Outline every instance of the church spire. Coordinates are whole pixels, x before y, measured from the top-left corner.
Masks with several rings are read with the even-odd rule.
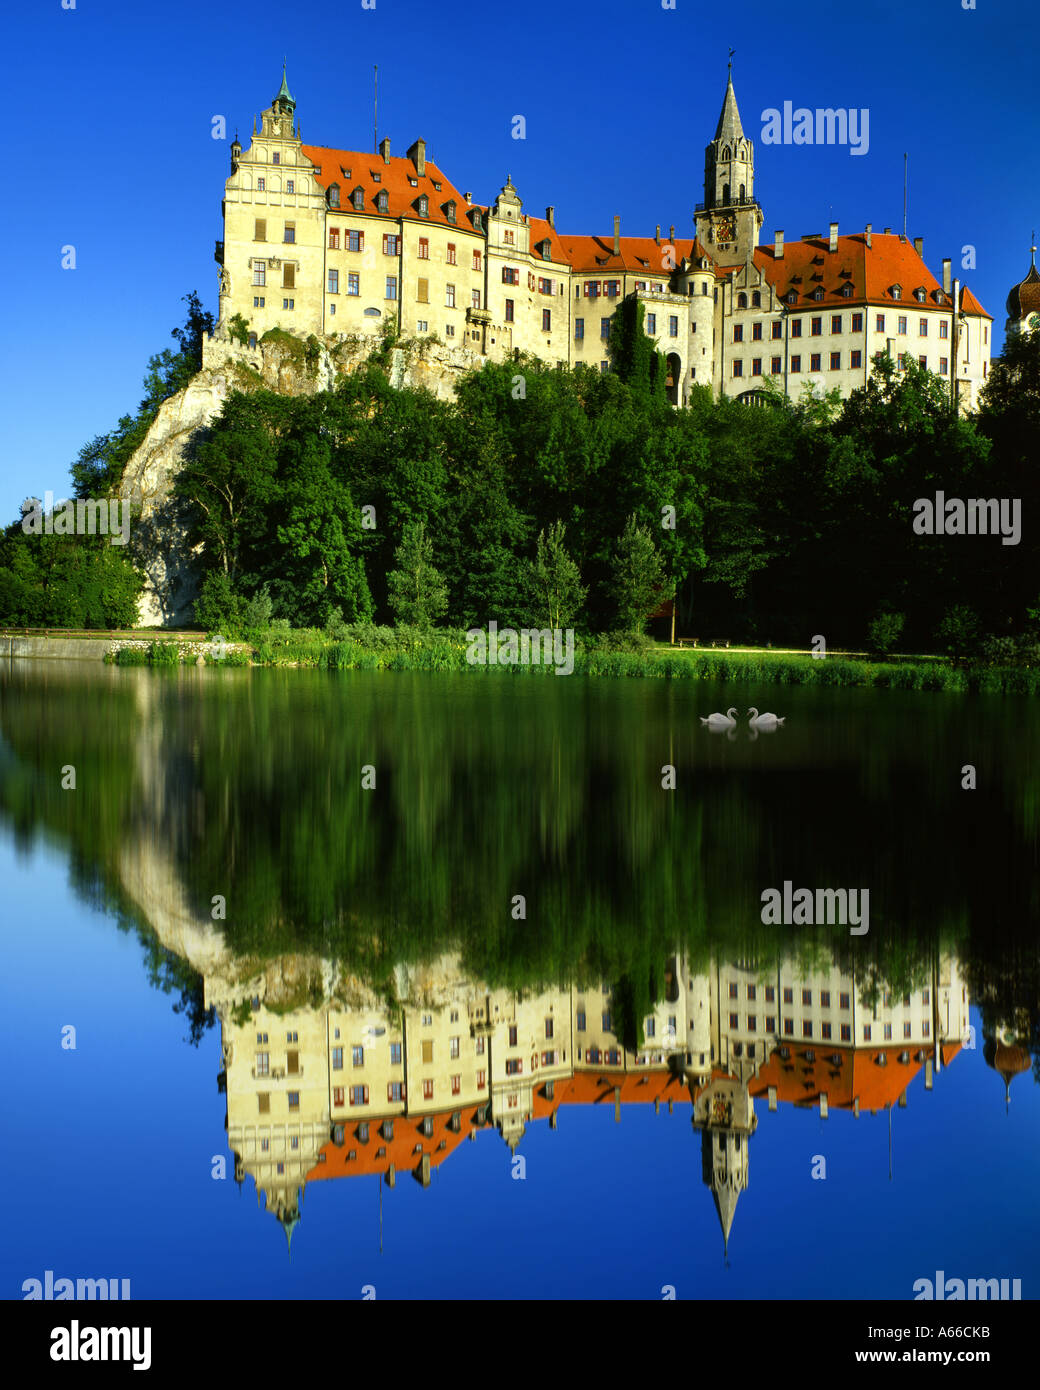
[[[733,142],[743,138],[744,134],[732,81],[732,62],[730,62],[727,87],[715,135],[715,141],[726,140]]]
[[[285,60],[283,58],[283,74],[280,88],[273,101],[273,105],[279,105],[291,115],[294,111],[296,104],[288,88],[287,81]]]

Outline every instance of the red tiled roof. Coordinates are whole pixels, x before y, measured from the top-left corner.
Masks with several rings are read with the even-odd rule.
[[[382,155],[303,145],[302,152],[315,166],[315,176],[324,189],[337,182],[340,187],[341,212],[346,216],[352,212],[351,195],[359,185],[365,192],[364,214],[397,218],[405,216],[443,226],[457,225],[460,230],[473,230],[468,214],[473,207],[430,159],[425,161],[425,173],[418,176],[413,161],[408,157],[391,156],[389,164],[384,163]],[[376,206],[376,197],[382,189],[390,195],[387,213],[381,215]],[[418,200],[423,193],[428,197],[428,217],[420,218],[417,208]],[[443,206],[451,200],[456,202],[456,224],[449,222]],[[418,186],[412,186],[409,178],[415,178]],[[435,182],[442,184],[439,190],[434,187]]]
[[[915,305],[914,291],[924,288],[928,307],[936,307],[935,293],[942,289],[910,241],[893,234],[872,234],[872,246],[867,246],[865,232],[838,238],[836,252],[829,251],[829,237],[823,236],[785,243],[781,259],[775,257],[775,246],[767,243],[756,248],[753,259],[782,300],[793,290],[798,296],[797,308],[828,307],[852,301],[883,305]],[[991,318],[966,288],[962,292],[963,312]],[[892,287],[901,286],[901,299],[892,298]],[[811,297],[815,290],[823,289],[823,298],[817,301]],[[852,294],[846,298],[841,290],[851,284]]]
[[[920,1044],[910,1048],[891,1046],[876,1049],[837,1047],[822,1042],[816,1045],[790,1046],[786,1062],[775,1049],[748,1089],[754,1099],[766,1095],[770,1086],[775,1086],[779,1100],[799,1106],[818,1106],[821,1094],[828,1094],[828,1108],[851,1108],[857,1098],[861,1111],[872,1113],[893,1105],[923,1066],[915,1060]],[[960,1043],[943,1046],[943,1063],[948,1064],[960,1049]],[[904,1051],[909,1052],[909,1063],[902,1063],[898,1059]],[[806,1052],[813,1052],[815,1060],[811,1062],[806,1059]],[[837,1067],[830,1061],[835,1055],[841,1059]],[[883,1065],[876,1060],[880,1055],[886,1057]]]
[[[663,264],[663,251],[666,246],[673,246],[675,263],[681,263],[684,257],[691,261],[707,254],[696,239],[657,240],[652,237],[620,237],[621,254],[614,256],[614,237],[565,235],[560,238],[567,259],[576,271],[605,274],[628,272],[667,279],[672,271]]]

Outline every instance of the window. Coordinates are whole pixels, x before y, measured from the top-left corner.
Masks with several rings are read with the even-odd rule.
[[[618,297],[620,290],[620,282],[616,280],[605,281],[605,290],[607,297],[612,298]]]
[[[270,1112],[270,1097],[269,1093],[264,1092],[262,1093],[257,1093],[258,1103],[258,1113],[265,1114]]]
[[[451,1091],[452,1095],[458,1095],[461,1091],[461,1075],[452,1075],[451,1080]]]
[[[417,282],[417,301],[423,303],[429,303],[428,279],[423,278],[419,278]]]
[[[514,322],[514,301],[511,299],[505,299],[505,322]]]
[[[822,317],[813,317],[811,320],[811,336],[822,336]]]
[[[522,1061],[519,1059],[507,1059],[505,1070],[507,1076],[517,1075],[522,1073]]]
[[[256,1063],[255,1070],[257,1076],[269,1074],[269,1052],[261,1052],[256,1054]]]
[[[791,370],[792,374],[800,373],[801,369],[801,355],[793,355],[791,359]]]
[[[784,987],[783,992],[783,1004],[788,1005],[793,1004],[793,988],[789,987]]]
[[[328,272],[328,293],[338,293],[339,287],[339,273],[337,269],[330,269]]]
[[[473,251],[473,258],[472,269],[477,272],[482,271],[482,253],[478,250]]]
[[[388,192],[384,189],[379,191],[376,198],[376,207],[379,212],[384,213],[388,211]]]
[[[802,320],[793,320],[791,324],[791,336],[794,338],[800,338],[802,335]]]
[[[485,1039],[483,1035],[478,1035],[475,1041],[475,1055],[484,1055],[485,1051]]]
[[[813,1037],[813,1025],[811,1021],[807,1020],[803,1020],[802,1037],[809,1039]]]
[[[755,291],[752,295],[752,307],[756,308],[761,307],[761,295],[759,291]]]
[[[678,316],[669,316],[669,336],[673,337],[677,337],[679,324]],[[760,325],[756,325],[760,329]]]
[[[842,315],[832,315],[831,330],[832,334],[840,334],[842,331]]]
[[[256,286],[264,286],[266,282],[266,262],[262,261],[254,261],[253,270],[253,284]]]
[[[456,256],[456,244],[452,243],[448,243],[446,249],[446,264],[450,265],[454,265],[457,263]]]
[[[854,333],[859,333],[863,331],[863,313],[853,313],[851,323],[851,331]]]
[[[400,1065],[402,1058],[402,1045],[398,1042],[390,1043],[390,1061],[392,1065]]]
[[[283,309],[288,310],[294,309],[294,299],[288,298],[283,299]]]
[[[516,1025],[510,1025],[508,1031],[508,1040],[509,1046],[513,1047],[517,1046],[518,1030]]]
[[[428,196],[425,193],[418,198],[418,211],[420,216],[424,217],[428,216]]]
[[[337,1070],[343,1068],[343,1055],[344,1051],[342,1046],[332,1049],[332,1061],[333,1069]]]
[[[794,1023],[792,1018],[785,1018],[783,1030],[785,1036],[793,1036],[794,1030]]]
[[[611,319],[609,317],[601,318],[601,339],[609,339]]]
[[[366,1086],[359,1086],[350,1087],[350,1104],[353,1106],[365,1105],[369,1103],[369,1088]]]
[[[446,307],[455,307],[455,288],[454,284],[446,284],[446,299],[445,301]]]
[[[602,1031],[607,1032],[612,1031],[612,1021],[610,1011],[604,1011],[602,1014]]]
[[[547,309],[543,309],[542,314],[542,332],[551,332],[551,310]]]
[[[433,1040],[427,1040],[421,1041],[421,1059],[424,1064],[431,1064],[433,1061]]]
[[[747,294],[742,292],[738,294],[737,305],[738,309],[746,309],[748,304]]]
[[[280,164],[280,153],[276,152],[272,156],[272,164]]]
[[[830,370],[835,371],[841,369],[841,356],[840,352],[832,352],[830,355]]]
[[[332,250],[338,250],[340,234],[338,228],[329,228],[328,248]]]
[[[351,252],[359,252],[364,250],[364,235],[362,231],[348,229],[346,233],[346,249]]]
[[[387,255],[397,256],[400,252],[400,237],[396,235],[387,234],[383,236],[383,252]]]
[[[248,345],[251,349],[255,349],[257,346],[257,335],[255,332],[249,334],[249,338]],[[259,304],[262,307],[264,303],[264,299],[260,299]]]
[[[459,1058],[459,1050],[460,1040],[458,1036],[450,1038],[449,1043],[449,1054],[450,1058]]]
[[[582,1032],[586,1031],[586,1014],[584,1010],[578,1010],[576,1014],[576,1028],[578,1032]]]
[[[515,240],[513,230],[505,229],[502,234],[504,244],[513,245]]]
[[[885,333],[886,316],[882,313],[876,314],[876,331],[880,333]]]
[[[771,375],[778,375],[782,369],[782,359],[778,356],[773,356],[771,360]]]
[[[887,1041],[892,1039],[892,1026],[891,1022],[886,1022],[884,1025],[884,1039]]]
[[[647,332],[652,335],[656,334],[656,313],[651,313],[646,315]]]
[[[354,190],[352,197],[352,203],[355,210],[364,210],[364,191],[361,187]]]
[[[752,324],[752,341],[760,341],[762,338],[762,326],[761,322],[756,322]]]
[[[927,368],[927,359],[925,355],[922,355],[918,357],[919,365],[923,368]]]
[[[425,237],[420,237],[418,244],[418,259],[429,259],[429,240]]]
[[[898,316],[898,334],[905,335],[907,331],[907,316]]]
[[[862,352],[859,350],[853,350],[850,355],[850,368],[857,369],[862,366]]]
[[[645,1034],[646,1038],[654,1038],[656,1031],[655,1020],[651,1017],[646,1020],[645,1025]]]
[[[817,373],[822,370],[821,362],[822,358],[821,354],[818,353],[810,355],[810,372]]]
[[[428,321],[422,320],[417,320],[417,331],[420,333],[424,333],[428,332]]]
[[[928,336],[928,319],[923,317],[919,319],[919,336]]]
[[[538,292],[545,295],[553,295],[553,280],[542,277],[538,277]]]
[[[477,1073],[477,1089],[483,1089],[486,1085],[486,1070],[479,1070]]]
[[[822,288],[817,288],[813,293],[812,298],[817,301],[822,300],[823,296],[823,292]]]
[[[867,1024],[863,1026],[863,1042],[871,1042],[871,1024]]]
[[[266,219],[255,219],[254,230],[254,240],[261,241],[266,241]]]
[[[939,375],[948,375],[949,365],[947,357],[940,357],[939,362]]]
[[[362,1046],[352,1046],[352,1066],[357,1067],[364,1065],[364,1050]]]
[[[743,363],[738,360],[733,362],[733,371],[732,373],[734,377],[743,377]]]
[[[762,376],[762,358],[754,358],[752,361],[752,376]]]
[[[265,177],[259,177],[257,181],[257,191],[265,191]]]
[[[502,274],[502,281],[504,284],[519,285],[519,269],[511,267],[503,267]]]
[[[600,367],[601,374],[606,374],[609,370],[609,363],[607,360],[603,360],[599,363]]]
[[[775,1031],[775,1015],[767,1015],[765,1019],[765,1030],[767,1033],[771,1033]]]
[[[358,296],[360,292],[359,279],[359,273],[348,273],[347,278],[347,293],[351,296]]]
[[[944,319],[939,322],[939,338],[945,340],[949,338],[949,322]]]
[[[481,308],[481,292],[478,288],[471,291],[471,307],[478,310]]]
[[[333,1102],[334,1106],[343,1106],[345,1103],[345,1089],[342,1087],[335,1087],[333,1093]]]
[[[299,1109],[299,1092],[291,1091],[287,1093],[288,1108],[291,1110],[295,1110]]]
[[[287,262],[283,264],[283,288],[295,288],[295,264]]]
[[[402,1101],[404,1097],[404,1087],[402,1082],[390,1082],[387,1087],[387,1101],[397,1103]]]
[[[812,993],[810,989],[803,989],[801,993],[801,1001],[803,1006],[811,1007],[812,1003]]]
[[[735,343],[743,341],[743,324],[735,324],[733,328],[733,340]]]
[[[730,999],[738,999],[738,986],[736,982],[730,982],[728,989],[728,994]]]
[[[286,192],[289,194],[293,194],[295,190],[294,187],[294,180],[288,179],[286,185]]]
[[[924,1020],[922,1024],[922,1035],[927,1038],[930,1034],[930,1024],[928,1020]]]
[[[289,244],[295,244],[295,223],[284,223],[283,242]]]
[[[385,279],[385,298],[388,300],[397,300],[398,296],[398,281],[396,276],[387,276]]]

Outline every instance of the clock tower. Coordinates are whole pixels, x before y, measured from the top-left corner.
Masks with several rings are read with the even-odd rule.
[[[763,221],[763,214],[753,195],[754,174],[753,143],[744,134],[734,91],[731,64],[726,92],[714,140],[706,147],[704,193],[704,203],[699,205],[695,217],[698,238],[718,265],[742,264],[749,260],[758,242],[758,233]]]

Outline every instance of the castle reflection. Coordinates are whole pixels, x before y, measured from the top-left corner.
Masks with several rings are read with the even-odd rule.
[[[620,1123],[626,1106],[690,1107],[692,1127],[700,1135],[703,1181],[711,1192],[727,1247],[740,1194],[748,1186],[750,1141],[757,1128],[756,1102],[774,1112],[781,1104],[814,1109],[825,1120],[833,1110],[871,1116],[905,1105],[911,1085],[928,1092],[964,1046],[974,1047],[967,986],[954,957],[935,956],[926,983],[899,997],[837,964],[808,973],[794,961],[718,962],[697,971],[678,953],[665,963],[663,995],[651,1013],[636,1022],[636,1048],[625,1047],[610,988],[598,982],[520,991],[491,988],[465,975],[452,955],[421,967],[397,967],[392,986],[377,993],[355,977],[326,982],[326,1001],[286,1009],[281,1001],[301,980],[269,967],[263,978],[265,994],[237,1001],[206,993],[221,1021],[228,1136],[238,1182],[252,1176],[258,1196],[292,1239],[307,1183],[376,1174],[391,1188],[405,1174],[427,1188],[436,1169],[478,1133],[494,1130],[515,1154],[532,1123],[555,1129],[566,1106],[609,1106]],[[985,1058],[1009,1082],[1029,1065],[1029,1053],[1007,1038],[989,1038]]]

